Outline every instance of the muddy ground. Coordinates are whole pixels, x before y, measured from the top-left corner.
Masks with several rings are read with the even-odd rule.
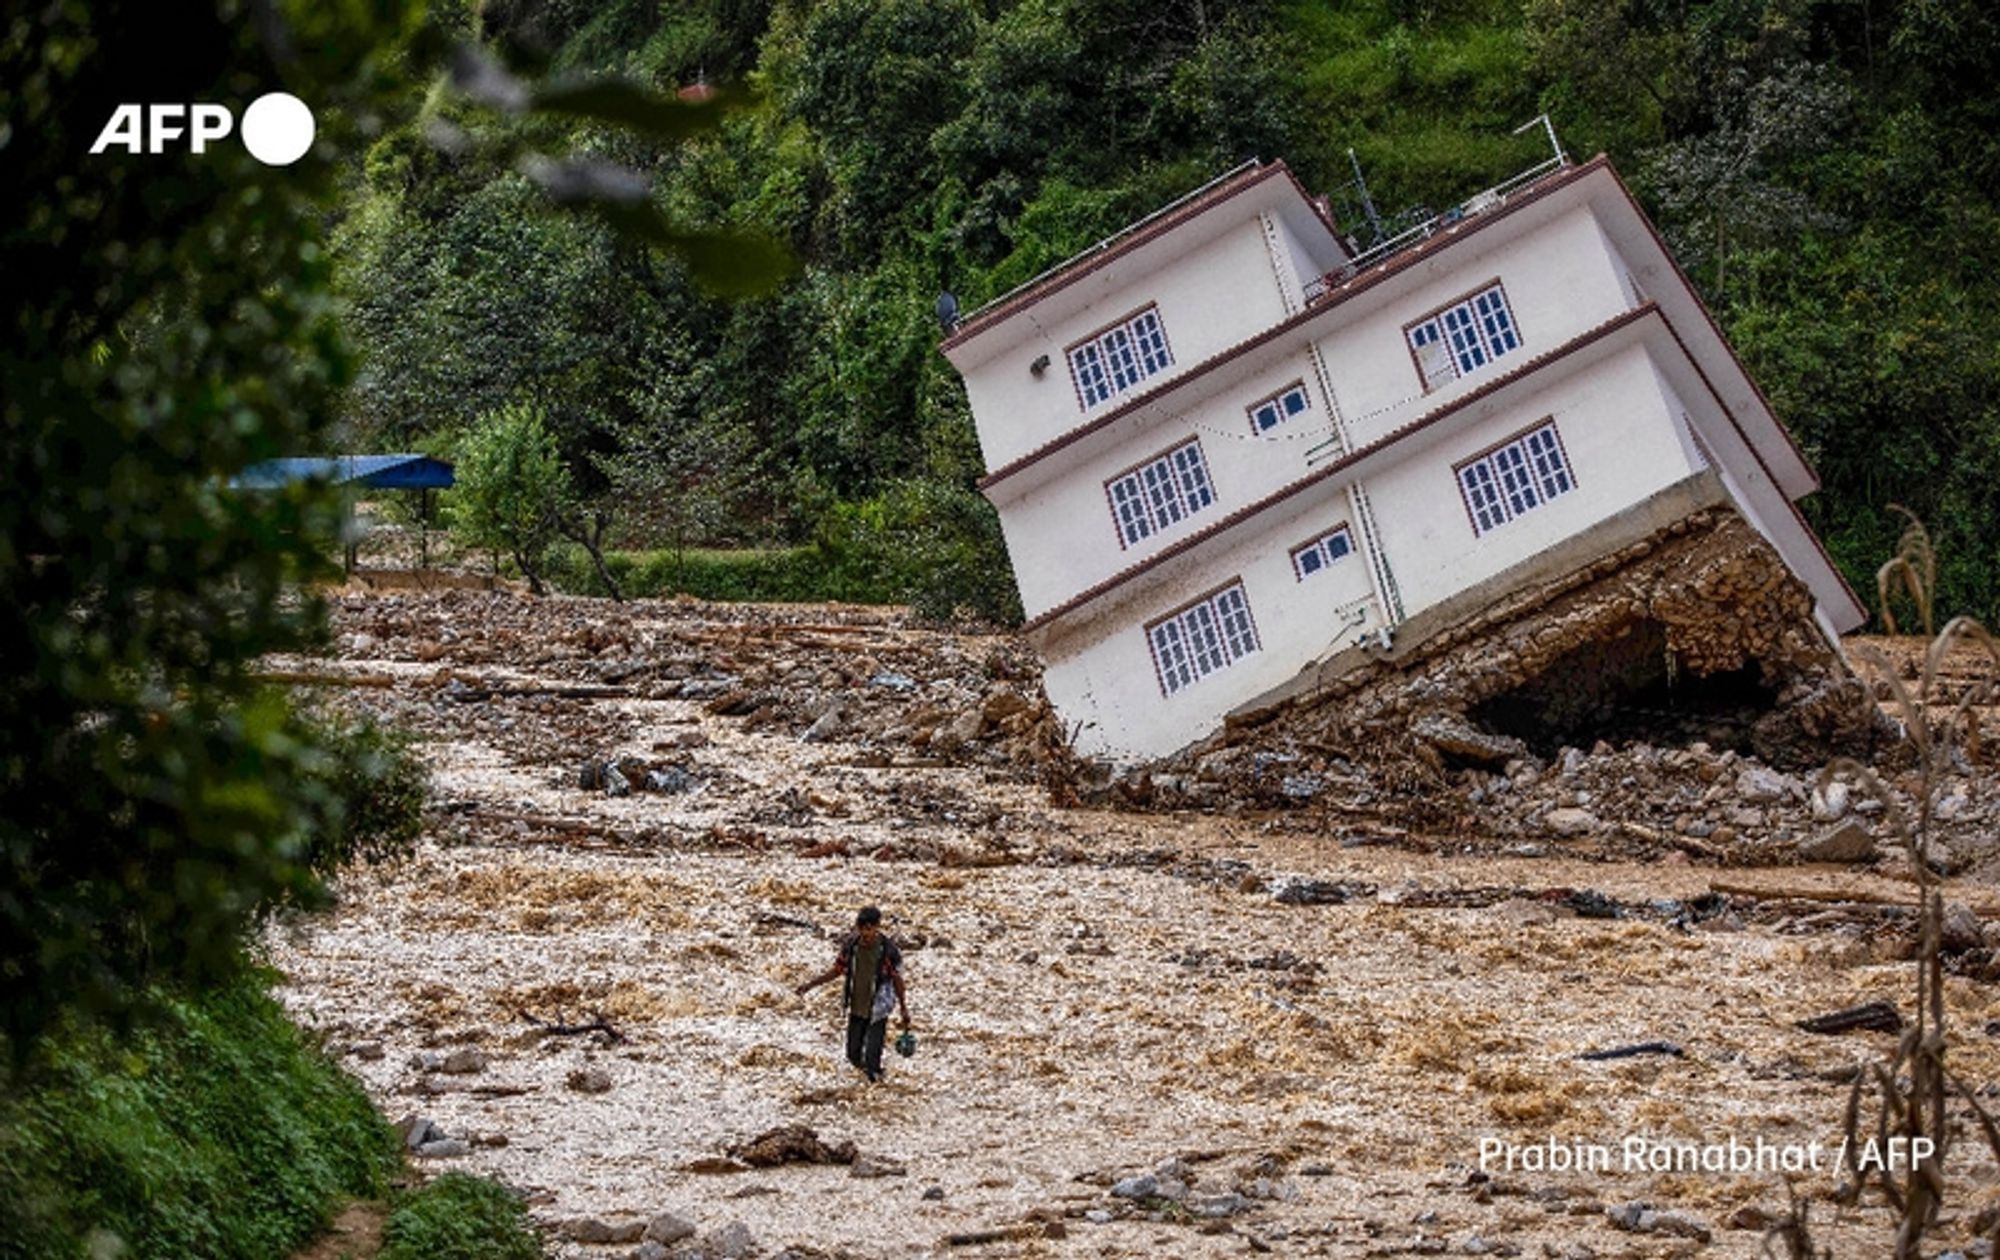
[[[413,861],[344,878],[333,910],[276,924],[266,942],[288,1006],[364,1079],[388,1116],[430,1119],[445,1140],[417,1165],[490,1174],[522,1190],[562,1257],[628,1257],[642,1243],[586,1244],[670,1212],[697,1229],[673,1253],[818,1256],[1755,1255],[1787,1196],[1780,1174],[1626,1167],[1627,1143],[1765,1147],[1821,1167],[1794,1176],[1816,1237],[1844,1257],[1889,1254],[1889,1213],[1827,1203],[1852,1075],[1894,1046],[1890,1033],[1805,1034],[1794,1021],[1878,999],[1913,1009],[1907,864],[1735,866],[1729,853],[1600,833],[1578,840],[1424,831],[1348,800],[1142,813],[1052,804],[1051,758],[1030,655],[1015,639],[917,630],[885,610],[606,603],[454,590],[339,595],[332,658],[271,662],[273,674],[411,729],[436,780],[425,843]],[[836,985],[799,999],[791,987],[827,965],[839,930],[870,901],[905,945],[918,1051],[873,1087],[842,1061]],[[1974,950],[1948,986],[1951,1066],[1984,1095],[2000,1089],[2000,996]],[[1994,1165],[1970,1136],[1950,1152],[1951,1192],[1937,1240],[1963,1244],[2000,1190]],[[741,1168],[729,1149],[785,1124],[858,1147],[864,1163]],[[1977,917],[2000,917],[2000,897],[1970,853],[1948,894]],[[1612,1167],[1551,1172],[1548,1153],[1581,1145]],[[1582,1054],[1654,1041],[1680,1051],[1589,1061]],[[1964,783],[1976,818],[1995,785],[1974,766]]]

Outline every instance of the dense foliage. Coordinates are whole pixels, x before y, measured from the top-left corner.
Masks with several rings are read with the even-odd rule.
[[[89,152],[118,101],[241,101],[259,85],[283,83],[319,102],[322,138],[338,149],[376,119],[366,108],[381,61],[407,34],[365,8],[275,5],[261,22],[239,3],[208,9],[110,2],[48,4],[21,12],[0,34],[0,165],[9,191],[0,219],[0,617],[0,971],[0,1038],[18,1060],[60,1013],[122,1017],[145,1005],[157,982],[209,983],[240,966],[239,937],[260,907],[311,891],[314,840],[341,833],[343,789],[309,728],[254,677],[258,657],[311,642],[318,610],[287,592],[321,569],[335,506],[311,489],[258,495],[231,490],[228,479],[250,461],[311,450],[322,438],[350,363],[338,340],[322,226],[334,166],[316,155],[288,168],[265,168],[235,144],[155,155]]]
[[[969,309],[1247,157],[1284,157],[1360,226],[1347,150],[1354,149],[1382,211],[1449,204],[1536,161],[1543,140],[1510,132],[1546,108],[1573,152],[1607,151],[1637,189],[1827,483],[1810,510],[1858,589],[1895,536],[1884,505],[1901,500],[1936,526],[1946,607],[1998,612],[2000,444],[1995,96],[1996,18],[1975,0],[1259,0],[693,0],[687,4],[516,2],[439,11],[448,33],[499,50],[539,50],[555,71],[609,70],[666,92],[702,79],[749,84],[761,97],[697,143],[655,144],[584,125],[548,136],[630,164],[652,179],[657,202],[688,222],[768,230],[803,263],[797,278],[763,300],[727,304],[703,295],[679,267],[596,224],[541,215],[519,170],[426,135],[483,135],[494,119],[461,99],[432,95],[418,120],[376,142],[355,177],[335,241],[366,365],[348,400],[353,425],[376,444],[400,445],[525,399],[543,406],[580,490],[616,501],[622,539],[635,545],[800,542],[874,520],[914,483],[965,492],[980,469],[962,390],[935,347],[934,297],[950,289]],[[1004,568],[996,531],[957,510],[925,523],[983,579]]]
[[[115,1255],[266,1259],[290,1254],[318,1234],[341,1197],[379,1195],[398,1162],[395,1139],[359,1085],[311,1048],[254,976],[190,999],[161,994],[162,1018],[128,1040],[99,1029],[65,1029],[42,1041],[36,1088],[0,1093],[0,1260]]]

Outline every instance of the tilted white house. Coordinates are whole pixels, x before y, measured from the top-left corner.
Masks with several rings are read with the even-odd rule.
[[[1428,631],[1422,615],[1532,579],[1556,556],[1587,560],[1592,542],[1668,521],[1702,493],[1731,502],[1814,594],[1819,628],[1833,639],[1865,615],[1793,505],[1818,482],[1623,183],[1601,156],[1474,199],[1410,248],[1353,259],[1326,215],[1282,163],[1243,167],[965,319],[942,343],[967,388],[988,472],[981,486],[998,510],[1052,704],[1078,731],[1078,751],[1129,762],[1166,755],[1214,731],[1227,714],[1346,649]]]

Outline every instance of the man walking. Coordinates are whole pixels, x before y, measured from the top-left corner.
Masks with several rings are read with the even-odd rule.
[[[869,905],[858,912],[854,931],[843,938],[833,965],[827,971],[795,987],[799,996],[838,976],[846,976],[842,1002],[848,1012],[846,1058],[873,1082],[883,1080],[882,1058],[886,1020],[892,1009],[900,1009],[902,1027],[906,1033],[910,1028],[900,948],[881,931],[881,910]]]

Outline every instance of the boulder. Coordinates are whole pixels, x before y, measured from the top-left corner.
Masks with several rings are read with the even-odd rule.
[[[1785,774],[1761,765],[1752,765],[1739,772],[1735,785],[1737,797],[1746,804],[1760,805],[1787,801],[1795,798],[1801,788],[1798,782]]]
[[[1599,828],[1600,824],[1596,816],[1585,809],[1568,807],[1551,810],[1544,818],[1545,827],[1559,836],[1572,837],[1591,834]]]
[[[1149,1173],[1120,1179],[1111,1187],[1110,1194],[1115,1197],[1137,1200],[1155,1196],[1159,1186],[1158,1179]]]
[[[610,1245],[636,1243],[640,1241],[647,1227],[645,1223],[640,1221],[608,1222],[596,1217],[584,1217],[564,1221],[557,1231],[565,1238],[571,1241],[594,1245]]]
[[[1941,927],[1941,946],[1946,953],[1964,953],[1983,946],[1982,925],[1978,915],[1962,903],[1948,903],[1944,909]]]
[[[1808,862],[1853,863],[1871,861],[1876,855],[1875,839],[1864,824],[1851,817],[1821,832],[1816,836],[1799,843],[1797,851],[1800,860]]]
[[[669,1246],[694,1236],[698,1229],[694,1224],[672,1213],[663,1213],[656,1216],[646,1225],[643,1236],[646,1241]]]
[[[1442,712],[1433,712],[1419,715],[1410,725],[1411,734],[1443,754],[1484,766],[1499,767],[1526,756],[1529,750],[1521,740],[1485,732],[1458,715]]]
[[[485,1071],[489,1064],[488,1055],[481,1049],[474,1047],[466,1047],[452,1051],[446,1055],[440,1067],[441,1071],[450,1074],[466,1075]]]
[[[589,1094],[600,1094],[608,1092],[613,1088],[613,1081],[608,1073],[598,1068],[583,1068],[571,1072],[566,1079],[567,1087],[572,1091]]]

